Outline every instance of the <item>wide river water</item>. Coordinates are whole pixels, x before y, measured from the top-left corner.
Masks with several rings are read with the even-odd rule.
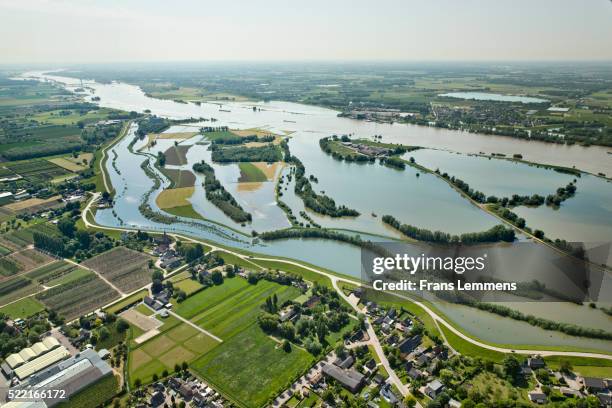
[[[383,136],[383,141],[451,150],[464,153],[493,152],[510,154],[520,153],[528,160],[612,174],[612,158],[604,148],[554,145],[446,130],[397,124],[380,124],[337,117],[337,112],[322,108],[285,102],[225,104],[222,109],[216,103],[187,104],[147,97],[139,87],[123,83],[101,84],[88,81],[85,86],[100,99],[99,106],[139,112],[149,109],[153,114],[175,119],[216,117],[215,125],[241,129],[260,128],[277,133],[291,133],[290,149],[305,165],[307,174],[314,174],[320,180],[312,187],[330,195],[339,203],[360,210],[361,216],[351,219],[331,219],[307,213],[317,222],[325,226],[360,231],[363,238],[381,241],[389,240],[367,234],[395,235],[379,222],[382,215],[391,214],[405,222],[422,227],[456,233],[482,230],[499,223],[494,218],[471,204],[438,178],[427,174],[418,175],[411,167],[402,172],[374,164],[343,163],[335,160],[318,149],[318,138],[332,134],[352,134],[359,137]],[[107,169],[116,192],[114,209],[97,211],[96,220],[101,225],[116,226],[182,233],[239,249],[247,249],[258,253],[297,259],[355,277],[360,277],[360,250],[353,246],[326,240],[286,240],[267,243],[253,242],[249,235],[251,230],[264,231],[288,226],[287,221],[276,205],[272,183],[265,183],[253,191],[241,191],[236,182],[239,172],[236,165],[214,165],[218,177],[244,208],[255,214],[253,224],[244,227],[233,223],[205,199],[198,179],[192,201],[194,208],[211,221],[183,220],[169,225],[153,222],[140,214],[138,207],[143,197],[153,187],[153,182],[140,167],[147,156],[137,152],[146,142],[140,140],[130,152],[128,146],[134,135],[133,127],[129,135],[110,150]],[[440,302],[437,306],[450,318],[470,332],[486,341],[530,345],[552,345],[612,351],[612,342],[572,337],[466,307]],[[472,180],[466,172],[464,180],[490,194],[541,192],[552,192],[567,182],[568,176],[547,170],[521,165],[506,171],[509,182],[506,187],[502,173],[499,183],[491,182],[489,170],[480,170],[480,178]],[[516,305],[517,309],[544,317],[593,328],[611,328],[612,318],[601,311],[571,304],[526,302]],[[536,259],[522,259],[518,245],[506,245],[495,248],[508,260],[508,268],[524,274],[538,268],[538,262],[549,265],[558,255],[543,245]],[[189,163],[181,168],[189,169],[194,161],[210,160],[203,136],[197,136],[181,143],[192,144],[187,156]],[[303,204],[288,185],[282,198],[297,214],[303,210]],[[44,76],[61,83],[71,90],[81,86],[80,80],[55,76]],[[414,151],[417,162],[425,163],[425,155],[432,150]],[[149,204],[156,209],[155,196],[167,185],[165,181],[156,193],[149,195]],[[170,144],[163,141],[149,153],[167,148]],[[197,127],[184,126],[173,131],[197,131]],[[423,250],[417,245],[408,245],[409,250],[419,253]],[[448,172],[460,171],[461,165],[450,165]],[[601,182],[609,191],[609,184],[592,176],[596,182]],[[41,73],[28,73],[27,76],[42,78]],[[592,190],[602,189],[596,183]],[[544,219],[540,214],[533,219]]]

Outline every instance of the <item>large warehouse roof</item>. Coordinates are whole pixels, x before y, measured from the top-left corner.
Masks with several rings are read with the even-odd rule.
[[[38,357],[33,360],[18,367],[14,371],[15,375],[21,380],[22,380],[39,371],[71,355],[66,348],[62,346],[42,355],[43,356]]]

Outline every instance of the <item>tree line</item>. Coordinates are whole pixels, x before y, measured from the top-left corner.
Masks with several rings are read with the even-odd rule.
[[[505,227],[502,225],[497,225],[485,231],[470,233],[465,233],[458,235],[451,234],[439,231],[432,231],[427,229],[421,228],[406,224],[402,224],[391,215],[386,215],[381,218],[384,223],[399,231],[406,236],[420,241],[444,244],[453,244],[458,243],[469,244],[499,242],[513,242],[515,238],[515,234],[514,229]]]

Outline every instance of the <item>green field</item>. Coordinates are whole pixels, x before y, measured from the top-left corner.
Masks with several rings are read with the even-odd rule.
[[[44,310],[44,305],[36,300],[34,297],[27,297],[8,305],[0,308],[0,313],[8,315],[11,319],[21,318],[25,319],[34,315]]]
[[[154,374],[161,376],[163,370],[174,371],[175,364],[189,363],[218,345],[217,341],[172,316],[164,320],[164,324],[160,329],[161,333],[146,342],[131,349],[128,362],[130,383],[134,384],[135,380],[139,379],[144,383],[151,382]]]
[[[131,305],[139,302],[143,300],[144,296],[148,295],[148,290],[144,289],[131,295],[111,305],[104,310],[108,313],[117,313],[121,310]]]
[[[267,178],[264,172],[251,163],[247,162],[240,162],[239,165],[240,172],[240,176],[238,180],[240,182],[266,182]]]
[[[506,354],[499,352],[482,348],[467,341],[458,336],[446,327],[444,325],[440,325],[442,331],[448,342],[455,350],[461,354],[473,357],[477,357],[498,363],[502,362]]]
[[[204,220],[205,218],[200,214],[194,210],[193,206],[190,204],[188,205],[180,206],[168,208],[164,208],[163,211],[176,216],[184,217],[188,218]]]
[[[254,285],[249,285],[242,290],[231,295],[226,295],[225,299],[217,304],[192,317],[190,320],[203,328],[224,339],[235,335],[239,332],[246,326],[256,321],[257,316],[261,314],[261,305],[264,304],[266,297],[276,294],[278,298],[278,303],[281,304],[285,301],[293,299],[300,295],[298,290],[291,286],[280,286],[274,283],[266,281],[261,281]],[[205,289],[202,293],[206,293]]]
[[[196,292],[204,286],[196,280],[189,278],[180,280],[173,284],[175,289],[184,291],[188,296]]]
[[[241,405],[248,406],[260,406],[284,388],[291,379],[312,365],[314,357],[296,346],[291,353],[286,353],[279,348],[277,343],[266,335],[256,323],[257,316],[262,313],[261,305],[265,302],[265,298],[277,294],[279,305],[289,299],[295,299],[300,293],[295,287],[283,286],[267,281],[260,281],[255,285],[251,285],[244,278],[237,277],[225,280],[223,284],[205,289],[190,297],[176,307],[176,312],[223,339],[223,343],[193,363],[194,370],[222,392]]]
[[[249,407],[258,407],[262,406],[290,384],[292,379],[306,370],[315,362],[314,356],[296,347],[289,353],[284,352],[277,343],[264,334],[257,325],[253,324],[196,361],[192,365],[193,370],[204,378],[223,393],[229,396],[241,405]]]

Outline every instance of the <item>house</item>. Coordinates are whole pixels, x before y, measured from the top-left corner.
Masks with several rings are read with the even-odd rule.
[[[165,403],[165,397],[164,393],[160,391],[156,391],[156,392],[152,394],[150,401],[150,405],[155,408],[161,406]]]
[[[430,357],[429,356],[425,354],[421,354],[416,360],[417,364],[422,367],[428,365],[430,361]]]
[[[179,266],[182,260],[178,257],[170,257],[160,262],[160,267],[164,269],[170,269],[175,268]]]
[[[430,398],[435,399],[444,389],[444,385],[437,379],[436,379],[427,384],[427,385],[425,389],[425,392]]]
[[[380,385],[382,385],[384,382],[385,384],[385,378],[380,374],[376,374],[373,378],[372,380],[375,384]]]
[[[364,376],[358,372],[352,369],[346,370],[332,364],[324,364],[322,370],[323,374],[336,380],[344,387],[348,390],[353,393],[357,393],[362,387],[364,383]]]
[[[522,366],[521,369],[521,373],[524,377],[528,377],[532,375],[533,371],[532,369],[527,366]]]
[[[304,304],[305,306],[310,309],[316,307],[314,306],[318,305],[320,301],[320,297],[316,295],[312,295]]]
[[[527,360],[527,364],[532,370],[536,370],[545,367],[545,363],[543,359],[539,357],[534,357],[536,358],[530,358]]]
[[[281,322],[285,322],[291,320],[296,314],[296,312],[293,307],[289,307],[279,312],[279,319]]]
[[[423,375],[421,371],[415,368],[410,368],[407,373],[409,377],[413,380],[417,380],[423,377]]]
[[[399,401],[397,397],[393,392],[391,388],[390,384],[387,384],[383,386],[382,385],[380,393],[383,398],[392,406],[395,406]]]
[[[155,304],[155,300],[149,296],[145,296],[143,300],[143,301],[147,306],[151,307]]]
[[[529,392],[528,395],[529,400],[534,403],[539,404],[544,404],[547,402],[547,398],[545,394],[541,392],[537,392],[533,391],[535,392]]]
[[[377,366],[376,362],[373,358],[371,359],[365,363],[365,367],[369,369],[369,370],[373,370]]]
[[[342,360],[338,358],[334,363],[334,364],[343,369],[347,369],[351,367],[354,363],[355,360],[354,360],[353,356],[349,355],[344,359]]]
[[[396,309],[395,308],[391,308],[387,313],[387,317],[394,319],[396,317],[397,313]]]
[[[171,377],[173,378],[170,378],[168,383],[169,387],[175,390],[178,390],[182,384],[184,382],[179,378],[175,377]]]
[[[582,398],[583,394],[579,391],[568,387],[560,387],[559,390],[563,395],[567,397],[571,397]]]
[[[606,384],[602,378],[590,377],[584,377],[584,385],[587,390],[591,393],[595,393],[604,391],[608,388]]]
[[[398,346],[400,353],[404,354],[408,354],[415,350],[420,344],[422,339],[421,335],[414,335],[414,336],[404,339]]]
[[[599,393],[598,392],[597,397],[599,399],[600,403],[601,406],[607,408],[612,407],[612,395],[610,394]]]
[[[188,384],[184,383],[179,387],[178,393],[186,400],[190,400],[193,396],[193,390]]]
[[[390,336],[385,340],[387,344],[391,345],[396,344],[399,339],[397,335],[394,334]]]

